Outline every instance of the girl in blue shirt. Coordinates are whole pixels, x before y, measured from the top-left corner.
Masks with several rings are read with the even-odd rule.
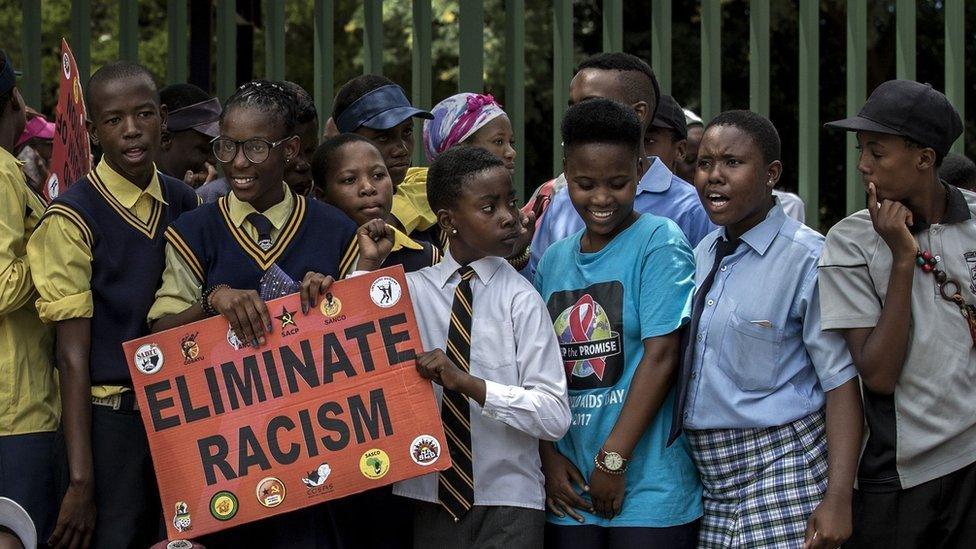
[[[564,166],[571,201],[586,225],[584,230],[549,247],[538,267],[535,283],[549,309],[560,344],[567,377],[573,418],[569,432],[560,442],[540,444],[549,514],[546,535],[546,547],[600,548],[609,547],[695,547],[701,509],[701,486],[684,440],[666,447],[674,396],[672,383],[679,357],[679,328],[688,320],[693,289],[693,257],[685,237],[672,221],[654,215],[640,215],[632,209],[643,161],[640,123],[631,108],[607,99],[592,99],[572,106],[563,120]]]
[[[704,238],[695,250],[697,290],[693,303],[689,342],[682,363],[673,435],[684,429],[705,489],[700,547],[790,547],[831,548],[839,546],[851,533],[852,487],[859,454],[862,417],[858,385],[852,361],[841,335],[821,330],[817,267],[824,237],[787,216],[771,192],[782,172],[779,135],[769,119],[748,111],[729,111],[714,118],[700,143],[695,185],[712,222],[722,227]]]

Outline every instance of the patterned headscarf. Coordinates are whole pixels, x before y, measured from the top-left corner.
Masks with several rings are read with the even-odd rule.
[[[424,149],[428,161],[432,161],[441,153],[466,139],[492,120],[505,113],[491,94],[459,93],[444,99],[432,109],[433,119],[424,121],[423,136]]]

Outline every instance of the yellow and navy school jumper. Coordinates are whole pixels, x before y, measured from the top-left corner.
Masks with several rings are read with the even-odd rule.
[[[115,197],[96,169],[77,182],[50,205],[40,223],[58,215],[79,229],[91,253],[91,301],[89,370],[92,386],[131,386],[131,379],[121,343],[149,334],[146,318],[164,269],[165,227],[182,214],[196,207],[199,203],[193,190],[183,182],[159,173],[158,178],[162,200],[153,200],[149,217],[144,220],[138,218]],[[144,429],[138,412],[132,409],[132,391],[127,391],[123,406],[118,409],[93,405],[91,437],[95,488],[96,521],[92,547],[147,546],[161,538],[160,522],[161,512],[157,485]]]
[[[213,203],[206,204],[176,221],[166,232],[166,239],[198,279],[204,289],[219,284],[226,284],[232,288],[258,290],[261,278],[270,267],[275,264],[296,282],[300,282],[308,272],[316,272],[339,279],[346,274],[354,262],[357,226],[339,210],[330,205],[294,194],[294,208],[269,250],[262,250],[252,238],[232,221],[228,197],[222,197]]]

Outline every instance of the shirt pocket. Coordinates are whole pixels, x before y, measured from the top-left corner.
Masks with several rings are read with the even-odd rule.
[[[780,355],[784,332],[774,326],[764,326],[743,318],[734,312],[730,315],[722,346],[722,355],[725,372],[740,389],[746,391],[757,391],[773,389],[776,385],[777,366]]]
[[[496,372],[487,377],[492,380],[501,382],[499,370],[508,369],[514,374],[517,370],[515,356],[514,330],[511,322],[485,319],[475,319],[472,324],[471,367],[473,374],[477,375],[479,371]],[[504,383],[514,383],[518,379],[505,379]]]

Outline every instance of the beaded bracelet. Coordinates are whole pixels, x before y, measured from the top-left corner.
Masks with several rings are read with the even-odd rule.
[[[200,299],[201,306],[205,315],[209,317],[215,316],[219,313],[213,306],[210,298],[217,290],[225,288],[230,288],[230,286],[226,284],[217,284],[206,289],[203,292]]]

